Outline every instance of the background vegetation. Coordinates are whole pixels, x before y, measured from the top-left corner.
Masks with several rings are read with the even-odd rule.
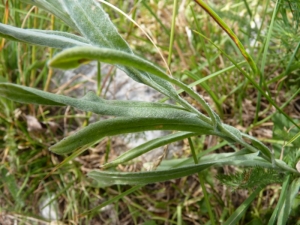
[[[53,171],[53,169],[67,158],[48,151],[49,147],[77,129],[88,125],[94,115],[68,107],[24,105],[0,97],[0,190],[0,224],[12,224],[14,220],[24,224],[47,224],[56,219],[67,224],[213,224],[204,196],[208,198],[217,224],[223,224],[253,192],[258,191],[257,196],[239,222],[241,224],[267,224],[278,203],[286,181],[278,172],[262,171],[258,168],[246,169],[229,166],[208,169],[201,172],[201,178],[205,183],[205,189],[200,186],[198,174],[170,181],[140,186],[115,185],[103,188],[86,177],[86,173],[117,157],[118,142],[113,138],[105,138],[86,152]],[[220,116],[223,122],[233,126],[259,139],[274,151],[276,158],[284,158],[286,163],[295,167],[299,157],[300,141],[292,138],[297,136],[299,129],[293,125],[289,118],[298,123],[300,113],[299,80],[299,13],[300,5],[298,1],[233,1],[210,1],[209,4],[234,32],[252,56],[261,73],[260,76],[252,77],[256,84],[282,108],[288,117],[281,114],[272,105],[240,71],[233,67],[225,53],[241,65],[244,71],[248,69],[242,55],[232,40],[204,10],[192,1],[109,1],[128,15],[152,37],[170,68],[174,77],[188,84],[195,82],[194,89],[201,94]],[[1,42],[0,65],[0,81],[10,82],[66,95],[72,91],[84,87],[85,81],[59,86],[53,78],[58,72],[46,66],[47,61],[54,56],[57,50],[15,42],[2,38]],[[7,1],[1,0],[0,17],[3,23],[18,27],[75,32],[57,18],[39,8],[14,0]],[[165,65],[158,51],[141,30],[122,15],[109,6],[103,6],[118,30],[137,54],[163,67]],[[173,155],[173,160],[155,161],[163,167],[191,156],[191,145],[197,154],[236,152],[241,146],[228,144],[224,140],[215,136],[203,135],[192,139],[193,145],[187,140],[182,141],[182,151]],[[94,79],[97,86],[97,94],[105,98],[105,82],[115,75],[113,66],[107,73],[98,73]],[[299,194],[290,213],[288,224],[300,224]],[[144,169],[143,162],[135,161],[117,166],[120,171],[140,171]],[[57,212],[49,218],[42,218],[41,210],[50,206]],[[267,177],[271,184],[259,191],[256,187]],[[183,93],[183,97],[197,108],[203,110],[199,104]]]

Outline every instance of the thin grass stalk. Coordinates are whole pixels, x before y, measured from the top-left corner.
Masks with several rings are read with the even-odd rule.
[[[274,26],[274,22],[279,8],[281,1],[282,0],[278,0],[276,3],[271,20],[271,22],[268,31],[266,41],[265,41],[263,54],[261,62],[262,62],[261,65],[259,76],[260,76],[259,81],[259,85],[262,90],[265,83],[264,74],[264,70],[266,63],[268,50],[270,43],[272,32]],[[254,122],[255,123],[257,122],[260,110],[262,93],[260,92],[258,92],[255,115]],[[267,88],[266,86],[265,88]]]
[[[84,212],[78,215],[78,218],[81,218],[88,215],[95,213],[99,213],[99,210],[106,206],[115,202],[132,193],[138,190],[144,186],[145,185],[136,185],[128,190],[114,197],[107,201],[106,201],[90,210]]]
[[[158,15],[154,12],[153,11],[150,6],[146,3],[149,1],[142,0],[141,2],[143,5],[150,13],[156,20],[158,22],[165,32],[165,33],[169,33],[169,31],[166,27],[157,16]]]
[[[270,0],[267,0],[267,2],[265,4],[264,12],[262,13],[261,24],[261,25],[258,32],[256,36],[256,39],[254,45],[255,47],[256,45],[259,40],[260,37],[261,39],[261,35],[264,23],[268,14],[267,12],[269,8],[270,2]],[[260,48],[256,58],[256,64],[258,64],[261,58],[262,53],[263,55],[263,49],[265,48]]]
[[[215,219],[210,202],[207,190],[206,191],[205,182],[203,177],[200,172],[199,174],[198,172],[198,176],[201,187],[203,192],[206,205],[209,215],[211,224],[213,225],[217,224],[215,222]],[[191,138],[188,138],[189,144],[190,145],[192,154],[194,161],[195,164],[198,164],[199,160],[198,162],[197,154],[196,154],[194,146],[192,141]]]
[[[293,52],[293,53],[290,59],[287,67],[286,68],[285,73],[286,75],[289,71],[292,63],[296,58],[297,53],[300,47],[300,41],[297,45],[297,46]]]
[[[246,129],[246,133],[253,129],[253,128],[262,124],[271,119],[277,112],[273,113],[261,120],[254,124],[253,124]],[[283,104],[280,108],[283,110],[296,96],[300,93],[300,89],[299,89]]]
[[[200,41],[202,46],[205,58],[208,64],[209,70],[212,71],[213,71],[212,68],[211,58],[206,47],[206,45],[204,41],[204,38],[200,37]],[[199,31],[203,32],[199,23],[197,19],[196,14],[193,8],[193,7],[190,6],[191,11],[194,19],[194,22],[196,26]]]
[[[243,45],[235,34],[223,20],[203,1],[201,0],[194,0],[195,2],[209,14],[211,18],[215,20],[215,21],[229,36],[234,42],[246,60],[249,64],[254,74],[257,75],[259,72],[255,63],[251,56],[249,55]]]
[[[9,14],[9,2],[10,1],[6,0],[5,4],[5,8],[4,15],[2,22],[5,24],[9,23],[8,22]],[[0,51],[2,50],[5,44],[5,40],[7,39],[3,38],[2,38],[0,46]]]
[[[44,91],[48,91],[50,84],[50,83],[52,79],[53,73],[53,69],[50,67],[49,67],[46,83],[44,87]],[[55,17],[52,13],[51,18],[51,30],[54,30],[55,26],[54,28],[55,24]],[[53,48],[49,48],[49,58],[50,60],[53,56],[54,51]]]
[[[173,9],[172,20],[171,29],[169,45],[169,51],[167,63],[168,63],[168,67],[170,68],[170,66],[172,58],[173,47],[174,41],[175,27],[176,23],[176,19],[178,8],[178,0],[174,0]]]
[[[97,92],[96,92],[98,96],[100,96],[102,91],[101,82],[102,77],[101,70],[101,62],[97,61]]]
[[[133,20],[135,20],[137,12],[137,7],[138,9],[137,5],[138,7],[139,1],[137,0],[135,0],[133,9],[131,9],[132,17]],[[128,40],[128,39],[131,34],[134,27],[134,25],[135,24],[131,23],[129,25],[128,33],[127,31],[126,38],[124,39]]]
[[[206,39],[220,51],[233,63],[236,67],[247,79],[258,91],[262,93],[262,94],[269,102],[271,104],[282,114],[292,123],[299,129],[300,129],[300,126],[290,117],[271,99],[269,95],[265,93],[261,87],[252,79],[250,75],[243,70],[233,59],[214,43],[211,40],[200,33],[196,31],[193,32],[198,33],[196,34],[200,35]]]
[[[247,12],[250,17],[251,19],[252,17],[252,13],[249,6],[248,2],[245,0],[243,0],[244,3],[247,10]]]
[[[31,65],[33,65],[36,61],[36,52],[37,46],[35,45],[33,45],[31,50]],[[37,70],[33,67],[30,72],[30,86],[33,87],[35,78],[36,71]],[[38,14],[38,9],[39,8],[35,7],[34,12],[33,25],[34,29],[38,29],[37,24],[37,18],[38,17],[34,16]]]
[[[177,207],[177,225],[182,225],[182,207],[183,206],[179,205]]]
[[[153,39],[140,25],[131,18],[125,13],[121,10],[108,2],[107,2],[103,0],[97,0],[97,1],[102,3],[110,7],[116,11],[121,14],[139,28],[150,41],[158,52],[162,59],[165,65],[167,70],[170,75],[172,74],[168,66],[168,64],[165,59],[162,53]]]

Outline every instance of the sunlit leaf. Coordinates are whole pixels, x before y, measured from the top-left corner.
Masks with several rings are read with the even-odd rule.
[[[190,175],[203,170],[211,166],[233,161],[234,160],[241,161],[245,161],[253,159],[257,156],[257,153],[250,153],[252,154],[238,155],[232,155],[228,157],[223,157],[216,160],[212,159],[206,159],[201,161],[195,165],[182,166],[178,168],[171,168],[160,170],[145,172],[126,172],[104,171],[96,170],[89,173],[88,176],[98,181],[102,186],[117,184],[132,184],[130,185],[137,184],[147,184],[156,182],[160,182],[172,179],[180,178],[181,177]]]
[[[87,41],[82,38],[78,36],[62,32],[44,31],[40,31],[33,29],[23,29],[0,23],[0,36],[6,38],[16,41],[23,42],[31,44],[44,46],[53,48],[57,48],[61,49],[68,48],[76,46],[90,46]]]
[[[121,116],[132,117],[152,117],[165,118],[172,117],[185,118],[192,117],[197,118],[196,114],[191,113],[180,107],[168,104],[156,103],[132,101],[105,100],[99,97],[93,92],[88,92],[83,98],[77,99],[66,96],[55,94],[28,87],[9,83],[0,83],[0,96],[18,102],[29,104],[54,105],[59,106],[71,106],[81,110],[103,115]]]
[[[64,8],[70,17],[76,25],[77,28],[83,36],[91,42],[94,46],[114,49],[134,55],[132,51],[127,43],[117,31],[116,27],[114,25],[110,20],[106,12],[104,11],[99,3],[93,0],[77,1],[79,0],[64,0],[60,3],[64,5]],[[127,75],[136,81],[147,85],[153,88],[171,98],[175,100],[179,100],[180,99],[176,91],[172,85],[159,77],[153,76],[146,71],[140,71],[134,68],[125,66],[117,65],[119,69],[123,70]]]
[[[126,118],[121,118],[109,119],[102,121],[96,122],[84,128],[65,138],[56,144],[51,147],[50,146],[50,150],[58,154],[66,154],[75,151],[80,148],[84,148],[84,146],[89,146],[93,143],[95,143],[101,139],[102,137],[128,133],[145,131],[150,130],[173,130],[195,132],[199,134],[215,134],[211,127],[197,118],[134,118],[128,117]]]

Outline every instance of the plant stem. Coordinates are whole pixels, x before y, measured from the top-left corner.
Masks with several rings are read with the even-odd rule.
[[[215,21],[228,35],[234,42],[242,54],[249,64],[254,74],[258,74],[258,70],[256,65],[254,61],[250,55],[247,52],[243,45],[235,34],[223,20],[203,1],[201,0],[194,0],[197,4],[209,14],[211,18],[215,20]]]
[[[198,172],[198,176],[200,184],[202,188],[206,205],[210,218],[210,221],[212,225],[216,225],[214,215],[212,211],[211,205],[210,205],[208,193],[205,186],[205,182],[203,177],[200,172],[199,174]],[[193,143],[191,139],[192,138],[188,138],[189,144],[191,148],[191,150],[195,164],[198,164],[198,160]]]
[[[169,49],[168,60],[167,62],[170,69],[170,63],[171,63],[173,47],[174,39],[175,25],[177,12],[178,4],[178,0],[174,0],[173,9],[172,21],[171,30],[169,46]]]

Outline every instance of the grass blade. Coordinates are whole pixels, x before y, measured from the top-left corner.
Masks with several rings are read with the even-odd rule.
[[[232,215],[228,218],[224,224],[225,225],[230,225],[237,224],[238,222],[246,212],[247,209],[253,201],[263,188],[261,187],[259,187],[242,203]]]
[[[273,225],[275,222],[278,215],[278,213],[282,208],[287,197],[286,194],[287,193],[289,184],[290,176],[287,176],[284,181],[282,187],[279,199],[277,204],[274,210],[268,223],[268,225]]]
[[[243,45],[235,34],[220,17],[203,1],[201,0],[194,0],[197,4],[201,6],[217,23],[229,36],[234,42],[246,60],[249,64],[254,74],[258,74],[258,72],[259,72],[255,63],[251,56],[249,55]]]
[[[267,36],[265,40],[264,47],[263,56],[261,62],[261,67],[259,75],[260,77],[259,85],[262,89],[265,83],[264,74],[264,70],[266,63],[267,56],[268,50],[270,43],[272,32],[274,25],[275,18],[277,14],[280,5],[280,1],[282,0],[280,0],[276,2],[276,5],[272,15],[271,22],[268,29]],[[254,121],[256,122],[258,119],[260,109],[261,97],[261,92],[258,92],[257,100],[255,117]]]

